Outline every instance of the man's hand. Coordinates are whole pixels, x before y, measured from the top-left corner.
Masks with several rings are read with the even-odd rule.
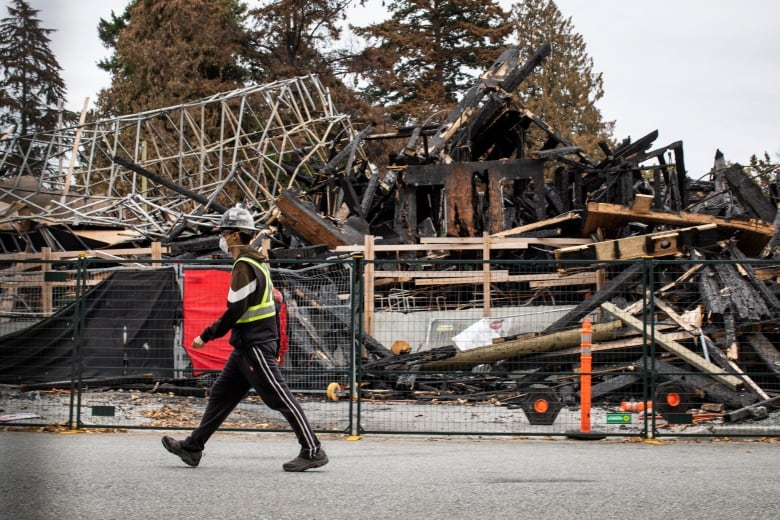
[[[200,336],[196,336],[193,340],[191,345],[193,349],[201,349],[204,347],[205,343]]]

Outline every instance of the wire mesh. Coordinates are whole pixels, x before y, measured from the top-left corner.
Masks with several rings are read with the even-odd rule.
[[[398,261],[374,261],[374,298],[363,300],[369,291],[359,262],[349,258],[305,266],[275,261],[271,276],[286,298],[288,348],[281,367],[316,430],[338,432],[503,435],[564,435],[590,433],[625,436],[776,436],[780,431],[780,361],[776,317],[780,307],[774,290],[779,266],[771,261],[690,262],[650,260],[598,264],[513,261],[405,263],[406,279],[389,284],[383,274],[400,272]],[[227,291],[228,264],[217,260],[187,265],[163,261],[154,266],[94,261],[52,262],[35,278],[35,266],[22,264],[3,271],[3,313],[0,415],[5,425],[72,424],[87,427],[193,428],[199,419],[219,366],[204,369],[187,343],[214,319],[204,314],[192,314],[188,296],[195,271],[207,273],[213,284],[193,286],[212,316],[222,313]],[[283,420],[250,393],[223,426],[227,429],[289,430]],[[590,370],[584,358],[585,318],[590,322]]]

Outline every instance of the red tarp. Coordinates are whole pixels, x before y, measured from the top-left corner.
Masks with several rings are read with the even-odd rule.
[[[198,375],[203,371],[222,369],[233,347],[228,342],[231,333],[207,343],[204,348],[199,350],[191,348],[192,340],[224,313],[231,275],[230,271],[213,269],[201,270],[184,269],[183,328],[183,344],[191,360],[193,368],[193,375]],[[282,342],[280,353],[282,361],[287,348],[286,321],[286,308],[280,311],[280,323]],[[277,299],[282,295],[274,289]]]
[[[223,314],[225,310],[231,275],[230,271],[211,269],[206,270],[184,269],[183,321],[183,345],[187,352],[192,363],[194,375],[199,375],[202,371],[222,369],[232,349],[228,341],[230,333],[222,337],[209,342],[201,349],[193,349],[191,345],[194,338]]]

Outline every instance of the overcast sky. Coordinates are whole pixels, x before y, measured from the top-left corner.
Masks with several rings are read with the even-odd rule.
[[[570,17],[576,32],[583,36],[596,71],[603,73],[605,95],[598,105],[605,120],[616,122],[615,138],[635,140],[656,129],[660,131],[654,149],[682,140],[689,177],[700,178],[711,169],[716,148],[724,152],[726,160],[747,164],[751,154],[767,151],[775,162],[780,161],[780,40],[778,33],[780,0],[651,0],[556,0],[563,17]],[[43,27],[57,30],[52,35],[52,49],[61,65],[68,92],[67,108],[80,113],[86,96],[93,103],[99,89],[108,85],[109,76],[97,68],[96,62],[107,55],[97,36],[97,23],[101,17],[107,18],[112,10],[121,14],[128,0],[27,0],[39,13]],[[6,17],[9,0],[0,0],[0,17]],[[512,0],[502,0],[503,5],[512,5]]]

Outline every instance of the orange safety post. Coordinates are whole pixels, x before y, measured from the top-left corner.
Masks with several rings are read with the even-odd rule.
[[[581,432],[585,433],[590,432],[591,426],[591,387],[592,381],[591,377],[592,365],[592,326],[589,318],[585,317],[582,322],[581,335],[581,348],[580,379],[581,383],[580,387],[581,403]]]
[[[591,392],[592,376],[592,327],[590,318],[586,317],[582,320],[581,337],[580,378],[580,430],[577,432],[568,432],[567,436],[575,439],[592,440],[602,439],[607,436],[600,432],[591,432],[591,400],[592,396]]]

